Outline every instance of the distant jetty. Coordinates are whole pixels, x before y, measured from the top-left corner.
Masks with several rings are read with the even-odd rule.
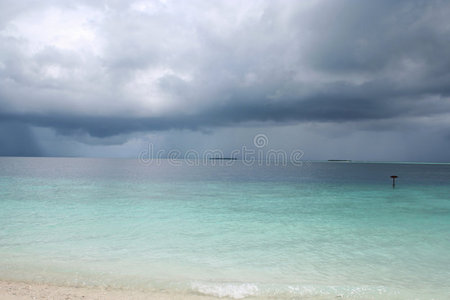
[[[330,162],[342,162],[349,163],[353,161],[349,160],[343,160],[331,159],[327,161]]]

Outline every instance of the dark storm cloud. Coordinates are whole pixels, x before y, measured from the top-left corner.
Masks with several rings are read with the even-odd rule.
[[[38,156],[42,153],[27,125],[15,122],[6,122],[2,121],[4,122],[0,122],[0,156]]]
[[[139,131],[155,131],[173,129],[202,129],[248,122],[352,122],[355,128],[371,125],[376,130],[382,121],[427,117],[434,127],[442,115],[450,114],[450,18],[450,3],[443,1],[266,1],[240,3],[230,1],[179,3],[152,1],[118,1],[106,2],[74,1],[70,4],[43,0],[39,5],[12,2],[1,5],[8,8],[0,13],[0,119],[29,125],[48,127],[67,135],[85,132],[95,137],[105,137]]]

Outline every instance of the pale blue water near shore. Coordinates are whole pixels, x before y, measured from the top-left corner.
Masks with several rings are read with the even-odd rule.
[[[113,159],[43,158],[0,158],[0,279],[19,280],[59,284],[120,287],[237,298],[254,297],[290,298],[423,299],[447,299],[450,295],[450,165],[402,164],[305,163],[301,166],[247,166],[236,160],[230,166],[210,165],[188,166],[185,161],[174,167],[167,161],[146,165],[136,160]],[[390,175],[399,175],[396,188],[392,189]]]

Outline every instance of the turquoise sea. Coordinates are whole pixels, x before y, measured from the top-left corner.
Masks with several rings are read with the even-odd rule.
[[[138,160],[118,159],[52,158],[0,158],[0,279],[40,282],[64,285],[112,287],[236,298],[379,299],[448,299],[450,295],[450,165],[442,164],[304,162],[300,165],[254,164],[250,166],[239,161],[213,161],[193,165],[183,161],[159,160],[146,164]],[[390,175],[399,176],[395,190],[391,183]]]

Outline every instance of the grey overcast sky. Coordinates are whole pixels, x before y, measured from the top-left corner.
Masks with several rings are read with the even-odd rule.
[[[214,1],[44,0],[40,1],[0,0],[0,155],[19,156],[78,156],[137,157],[149,142],[158,150],[220,149],[225,152],[252,144],[253,135],[264,133],[269,139],[268,148],[287,150],[300,149],[305,153],[304,159],[352,159],[363,160],[450,161],[450,1],[360,1],[307,0],[301,1]]]

